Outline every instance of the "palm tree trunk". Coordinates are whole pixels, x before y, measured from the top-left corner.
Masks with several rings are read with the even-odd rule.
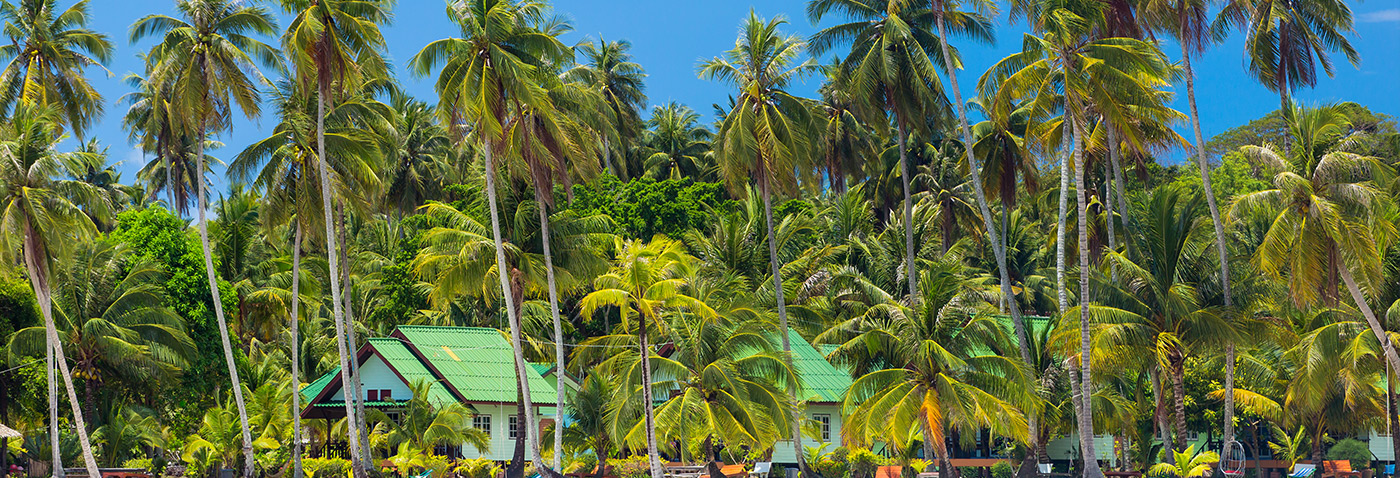
[[[339,238],[339,252],[341,259],[341,280],[343,284],[342,295],[344,302],[347,348],[351,353],[350,368],[353,386],[351,399],[354,403],[360,443],[361,459],[369,466],[373,466],[368,435],[367,415],[364,406],[365,396],[358,364],[358,343],[356,334],[353,298],[353,288],[350,278],[350,261],[348,256],[349,246],[345,222],[344,199],[338,200],[336,219]]]
[[[324,134],[325,105],[328,94],[328,85],[323,84],[318,95],[317,135],[318,161],[322,199],[329,271],[329,283],[332,295],[332,305],[335,331],[340,363],[340,372],[344,394],[347,398],[344,403],[346,413],[347,431],[347,441],[354,478],[367,478],[367,471],[365,465],[361,459],[359,435],[354,400],[349,397],[352,393],[351,357],[354,351],[348,349],[346,338],[346,326],[341,293],[339,257],[333,219],[331,180],[325,155]]]
[[[1357,306],[1361,311],[1373,333],[1381,344],[1386,359],[1390,367],[1395,370],[1400,370],[1400,358],[1397,354],[1393,342],[1379,322],[1373,311],[1367,302],[1365,297],[1351,273],[1350,267],[1344,265],[1338,268],[1341,277]]]
[[[565,356],[560,315],[558,304],[558,295],[551,248],[550,223],[547,210],[543,201],[537,201],[540,223],[542,244],[546,267],[546,275],[554,336],[557,379],[555,417],[553,444],[554,455],[552,465],[555,470],[563,469],[561,462],[563,454],[562,442],[563,432],[563,415],[565,395]],[[537,188],[537,196],[541,194],[548,194]]]
[[[1180,437],[1180,445],[1183,450],[1190,445],[1186,440],[1187,435],[1185,409],[1184,370],[1184,357],[1177,357],[1172,359],[1173,364],[1171,373],[1174,415],[1174,426],[1175,436]]]
[[[1080,329],[1081,378],[1082,396],[1084,411],[1078,419],[1085,462],[1085,478],[1099,478],[1103,476],[1097,462],[1094,439],[1094,427],[1091,404],[1092,390],[1092,376],[1091,335],[1088,298],[1090,269],[1088,250],[1087,215],[1087,202],[1085,194],[1085,169],[1083,161],[1083,149],[1079,143],[1083,136],[1082,125],[1075,118],[1073,112],[1069,112],[1068,116],[1076,133],[1074,149],[1075,163],[1075,180],[1078,222]]]
[[[898,137],[899,159],[903,189],[903,207],[905,242],[906,247],[905,260],[906,272],[910,304],[916,303],[918,294],[916,285],[917,279],[915,267],[916,257],[914,245],[911,189],[910,184],[911,175],[907,155],[907,132],[902,118],[897,119],[898,127]]]
[[[1189,112],[1196,148],[1196,157],[1208,206],[1211,213],[1215,234],[1215,239],[1219,264],[1224,306],[1228,309],[1233,308],[1233,300],[1224,227],[1216,201],[1209,172],[1208,162],[1195,95],[1194,74],[1190,58],[1190,52],[1186,42],[1178,42],[1181,46]],[[1234,401],[1233,390],[1234,386],[1235,346],[1231,342],[1226,349],[1226,373],[1224,386],[1227,391],[1224,400],[1223,440],[1227,444],[1234,441],[1235,434],[1234,423]]]
[[[605,135],[603,138],[603,158],[604,172],[621,178],[621,176],[617,174],[613,167],[611,160],[610,140]]]
[[[1116,229],[1114,223],[1113,194],[1113,179],[1112,175],[1108,170],[1110,165],[1105,165],[1105,180],[1103,192],[1099,195],[1104,208],[1104,216],[1107,229],[1107,242],[1108,252],[1115,252],[1117,248]],[[1116,263],[1110,263],[1112,281],[1116,282],[1118,277]]]
[[[1390,437],[1393,453],[1393,457],[1400,458],[1400,420],[1396,420],[1397,407],[1400,403],[1397,402],[1397,396],[1395,387],[1396,373],[1398,371],[1387,363],[1387,395],[1387,431]]]
[[[252,440],[241,384],[234,357],[213,264],[207,225],[205,183],[202,174],[204,167],[204,144],[205,134],[202,126],[196,139],[196,168],[201,174],[197,176],[198,230],[202,246],[207,278],[218,325],[226,363],[230,376],[233,395],[239,415],[243,442],[242,447],[245,462],[242,476],[249,478],[253,476],[256,463],[254,459]]]
[[[58,418],[58,405],[56,367],[54,360],[53,348],[46,336],[46,360],[50,421],[50,425],[51,465],[52,477],[57,478],[64,478],[63,466],[60,445],[58,438],[60,433]]]
[[[1032,362],[1027,333],[1016,298],[1013,292],[1006,256],[1006,245],[998,238],[980,178],[980,164],[970,146],[967,150],[970,168],[970,176],[975,192],[975,197],[992,245],[1000,276],[1001,290],[1011,315],[1022,360],[1028,364]],[[957,70],[953,64],[943,16],[944,12],[937,1],[931,1],[939,33],[940,45],[943,51],[945,66],[957,111],[964,144],[969,145],[973,144],[968,118],[957,78]],[[1030,454],[1032,465],[1036,464],[1037,459],[1034,450],[1038,448],[1037,419],[1032,415],[1028,420]],[[1030,470],[1035,470],[1036,466],[1030,466]]]
[[[783,285],[776,245],[771,196],[771,184],[768,183],[766,174],[761,174],[760,188],[764,204],[769,255],[775,290],[776,303],[779,319],[780,334],[785,365],[790,369],[794,367],[792,356]],[[789,392],[795,404],[792,426],[793,439],[799,470],[805,475],[809,474],[803,450],[801,431],[803,417],[803,408],[797,387],[790,387]],[[908,180],[906,175],[906,207],[908,204]],[[904,143],[902,133],[900,142]],[[910,286],[915,285],[911,279]],[[904,170],[907,174],[907,165]]]
[[[641,367],[641,388],[643,397],[644,425],[646,433],[648,450],[647,450],[649,466],[652,478],[663,478],[665,474],[660,462],[655,426],[655,422],[653,406],[652,381],[650,358],[647,329],[649,319],[645,314],[640,314],[638,321],[639,362]]]
[[[1075,141],[1074,132],[1069,126],[1068,112],[1063,118],[1062,135],[1062,157],[1060,167],[1060,187],[1058,201],[1058,213],[1056,237],[1056,280],[1059,314],[1063,315],[1069,309],[1066,285],[1066,251],[1065,246],[1068,199],[1067,193],[1070,188],[1069,171],[1071,167],[1072,141]]]
[[[31,223],[26,219],[24,223],[24,240],[23,253],[33,289],[45,322],[46,338],[51,359],[51,365],[56,364],[63,381],[83,455],[85,465],[89,476],[95,477],[99,476],[98,467],[86,429],[85,421],[79,408],[80,404],[73,384],[72,375],[66,360],[62,343],[57,331],[52,312],[52,301],[47,264],[47,253]],[[53,445],[54,458],[53,462],[54,476],[58,477],[64,474],[58,445],[59,437],[57,422],[57,397],[54,373],[54,367],[49,366],[50,397],[50,414],[53,428],[50,440]]]
[[[292,301],[289,322],[291,337],[291,368],[293,435],[292,457],[293,463],[293,478],[302,478],[303,472],[301,461],[302,445],[302,438],[300,414],[300,375],[299,302],[299,285],[300,275],[301,247],[303,236],[300,216],[293,221],[295,229],[292,266],[291,275],[292,279],[291,290]]]
[[[537,432],[532,400],[523,352],[521,324],[517,312],[510,302],[513,295],[507,275],[508,270],[504,250],[499,215],[492,139],[484,139],[485,176],[498,272],[503,298],[507,303],[506,307],[512,341],[515,364],[519,377],[518,384],[526,410],[525,423],[525,438],[530,450],[532,461],[538,465],[543,464],[536,436]]]

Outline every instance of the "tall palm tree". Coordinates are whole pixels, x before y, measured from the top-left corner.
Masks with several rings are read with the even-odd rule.
[[[1159,98],[1157,88],[1164,85],[1170,70],[1157,47],[1140,40],[1128,38],[1098,38],[1092,29],[1104,22],[1104,5],[1097,2],[1069,2],[1050,2],[1038,8],[1033,21],[1042,35],[1025,34],[1022,51],[999,61],[979,81],[978,89],[987,97],[995,96],[998,102],[1010,103],[1023,99],[1031,100],[1028,105],[1037,116],[1046,117],[1063,105],[1062,132],[1073,136],[1068,141],[1074,160],[1062,165],[1062,192],[1068,186],[1064,168],[1074,168],[1076,202],[1078,206],[1079,303],[1087,305],[1090,275],[1084,154],[1089,110],[1091,104],[1101,114],[1118,123],[1131,116],[1130,109],[1136,105],[1151,104]],[[1081,396],[1091,397],[1091,337],[1089,308],[1080,306],[1080,383],[1085,389]],[[1081,449],[1085,458],[1087,476],[1100,476],[1092,439],[1093,422],[1089,407],[1079,404],[1083,411],[1078,418]],[[1058,252],[1063,265],[1063,248]],[[1062,286],[1062,306],[1066,303]]]
[[[631,176],[624,158],[621,165],[612,163],[613,150],[625,151],[626,144],[636,138],[642,127],[640,111],[646,103],[645,88],[645,70],[633,61],[630,53],[631,43],[625,40],[609,41],[601,38],[597,41],[584,41],[575,47],[576,53],[584,56],[585,62],[564,73],[566,80],[587,84],[601,92],[605,99],[612,128],[600,134],[603,142],[602,149],[605,170],[621,178],[625,179]]]
[[[1383,348],[1385,358],[1394,370],[1400,370],[1400,360],[1390,339],[1371,308],[1361,287],[1372,288],[1381,281],[1381,263],[1375,235],[1370,225],[1376,210],[1388,197],[1376,182],[1387,177],[1393,172],[1377,158],[1348,152],[1345,140],[1350,121],[1338,105],[1326,105],[1314,108],[1295,107],[1286,117],[1290,135],[1295,143],[1294,153],[1290,158],[1269,145],[1249,145],[1240,149],[1243,154],[1273,175],[1271,189],[1245,194],[1236,198],[1228,215],[1237,220],[1257,209],[1275,217],[1254,256],[1262,271],[1273,277],[1283,278],[1285,270],[1289,295],[1297,306],[1320,304],[1333,307],[1338,303],[1338,281],[1344,285]]]
[[[552,35],[530,28],[521,6],[509,0],[470,0],[449,5],[447,15],[460,29],[461,37],[437,40],[428,44],[409,61],[410,70],[417,75],[426,75],[441,67],[435,87],[440,97],[439,109],[450,123],[467,127],[478,143],[485,163],[484,174],[495,249],[497,273],[503,297],[513,297],[502,240],[497,193],[497,155],[506,153],[506,127],[511,106],[539,107],[548,101],[547,95],[535,81],[535,77],[546,62],[554,64],[568,55],[568,49]],[[521,344],[520,320],[514,307],[507,306],[520,390],[526,410],[533,410]],[[542,464],[533,413],[526,413],[526,438],[534,463]]]
[[[322,150],[330,152],[332,180],[337,190],[351,188],[368,189],[374,187],[376,176],[371,160],[376,156],[374,138],[349,122],[346,113],[355,109],[345,105],[333,111],[329,118],[330,126],[312,120],[317,100],[308,87],[291,82],[279,82],[276,89],[278,115],[281,120],[268,137],[253,143],[235,157],[228,170],[229,177],[241,181],[251,180],[255,186],[265,192],[264,224],[293,223],[293,236],[289,322],[292,348],[292,376],[299,380],[299,318],[302,250],[310,234],[310,240],[320,239],[314,227],[318,218],[324,220],[324,201],[312,200],[321,196],[321,177],[317,174]],[[293,427],[294,466],[300,459],[300,428]],[[292,394],[293,420],[299,422],[300,394]],[[299,464],[292,473],[300,473]]]
[[[403,216],[411,214],[426,201],[439,198],[443,187],[451,180],[447,155],[451,148],[451,139],[446,128],[436,120],[434,107],[406,95],[396,94],[391,97],[390,105],[394,114],[389,118],[392,127],[386,135],[387,167],[384,172],[385,207],[401,221]]]
[[[1229,30],[1237,28],[1246,31],[1245,49],[1250,73],[1267,88],[1279,95],[1281,113],[1286,115],[1294,110],[1291,104],[1291,92],[1301,87],[1316,86],[1318,65],[1329,77],[1334,75],[1334,67],[1327,53],[1340,51],[1353,66],[1359,66],[1360,56],[1347,39],[1345,34],[1353,31],[1353,14],[1347,3],[1342,0],[1301,1],[1297,0],[1229,0],[1210,27],[1216,39],[1225,37]],[[1291,155],[1291,137],[1284,135],[1284,155]],[[1195,13],[1188,10],[1181,13],[1190,21]]]
[[[306,86],[315,85],[317,106],[316,125],[318,164],[329,269],[333,312],[338,334],[346,343],[342,350],[342,379],[351,385],[355,392],[352,399],[346,402],[353,470],[356,477],[361,478],[367,474],[367,435],[363,429],[364,423],[357,363],[349,356],[354,353],[353,323],[346,323],[342,300],[342,284],[336,280],[343,275],[334,231],[332,182],[326,158],[324,131],[325,110],[338,100],[333,95],[333,85],[339,85],[338,91],[357,91],[365,79],[379,77],[385,69],[380,53],[385,43],[378,26],[389,22],[391,2],[387,0],[281,0],[282,10],[295,16],[282,36],[282,43],[291,59],[297,81]]]
[[[876,150],[876,135],[861,118],[858,101],[853,94],[855,89],[850,83],[853,79],[841,74],[841,65],[838,62],[822,67],[827,79],[819,90],[821,98],[817,106],[821,124],[821,149],[828,175],[827,186],[837,193],[845,193],[847,189],[847,175],[858,175],[862,161]]]
[[[256,64],[272,67],[278,66],[276,50],[247,34],[271,36],[276,33],[275,18],[265,9],[222,0],[180,0],[175,7],[183,19],[157,14],[145,16],[132,25],[130,35],[133,43],[150,36],[162,36],[161,40],[148,55],[154,79],[171,82],[175,94],[172,109],[179,112],[178,128],[192,137],[195,143],[196,171],[204,171],[205,141],[209,134],[226,128],[235,105],[250,119],[256,117],[260,110],[259,86],[268,83],[257,70]],[[206,216],[205,180],[197,178],[198,229],[202,245],[207,278],[224,351],[243,434],[244,477],[252,477],[255,465],[251,433],[249,429],[246,408],[230,341],[211,251]]]
[[[911,299],[917,297],[916,251],[913,230],[912,170],[907,155],[907,142],[912,132],[929,133],[927,117],[943,114],[947,109],[947,100],[936,69],[945,64],[948,51],[935,48],[942,41],[929,31],[934,19],[929,10],[918,6],[911,0],[885,2],[874,0],[819,0],[808,3],[807,14],[815,24],[834,12],[845,13],[847,22],[823,29],[811,37],[812,52],[820,54],[840,44],[851,43],[851,50],[841,59],[842,74],[852,77],[847,82],[870,116],[884,118],[886,113],[893,118],[900,161],[900,173],[903,184],[903,222],[905,226],[905,277]],[[992,36],[990,24],[984,18],[969,18],[957,32],[988,41]]]
[[[731,84],[739,89],[735,107],[722,120],[715,142],[722,177],[732,190],[748,185],[751,178],[755,181],[764,205],[770,262],[785,361],[791,367],[791,346],[786,332],[789,328],[784,289],[773,223],[772,196],[792,188],[794,166],[812,157],[814,150],[813,119],[807,101],[791,94],[786,89],[795,81],[818,70],[813,60],[799,61],[807,42],[796,36],[788,36],[778,30],[788,22],[780,16],[766,21],[751,11],[742,28],[735,47],[718,57],[702,62],[698,71],[701,77]],[[801,443],[801,407],[794,411],[792,434],[800,469],[807,471]]]
[[[4,31],[12,43],[0,47],[0,57],[8,61],[0,75],[0,111],[10,112],[18,104],[38,104],[52,106],[59,111],[59,121],[81,137],[103,111],[103,98],[83,75],[85,67],[95,66],[99,68],[110,59],[115,48],[106,35],[86,28],[89,18],[88,0],[82,0],[59,12],[56,0],[19,0],[18,5],[6,1],[0,4],[0,18],[4,19]]]
[[[665,476],[659,457],[653,396],[654,381],[652,369],[653,356],[648,339],[650,329],[663,327],[667,314],[679,311],[704,317],[714,317],[714,311],[703,302],[683,292],[693,257],[686,253],[683,243],[658,237],[650,242],[618,240],[616,264],[610,272],[595,279],[595,290],[580,300],[582,315],[592,318],[602,307],[614,307],[619,309],[624,326],[630,325],[636,328],[639,366],[632,378],[638,383],[627,385],[640,387],[641,398],[639,402],[642,409],[645,442],[635,446],[646,446],[651,476],[657,478]]]
[[[97,477],[97,466],[67,360],[53,315],[52,260],[76,237],[86,237],[95,233],[95,226],[78,205],[90,201],[89,206],[101,206],[102,195],[83,182],[55,179],[63,158],[56,150],[61,137],[58,131],[59,112],[42,106],[21,105],[8,122],[0,126],[6,158],[0,163],[0,237],[7,251],[20,251],[43,318],[47,343],[46,352],[48,372],[51,437],[59,437],[57,418],[58,401],[54,369],[59,371],[65,387],[88,473]],[[52,440],[54,477],[59,476],[63,467],[57,438]]]

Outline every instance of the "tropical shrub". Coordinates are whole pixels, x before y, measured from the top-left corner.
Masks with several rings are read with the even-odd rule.
[[[500,466],[493,461],[485,458],[478,458],[476,459],[469,459],[459,460],[453,471],[457,476],[464,478],[494,478],[501,470]]]
[[[648,478],[650,475],[650,467],[647,455],[633,455],[621,460],[615,460],[611,461],[615,471],[615,475],[621,478]]]
[[[1339,441],[1329,449],[1326,455],[1328,460],[1348,460],[1354,470],[1359,470],[1367,468],[1370,466],[1371,453],[1367,444],[1351,438],[1347,438]]]
[[[1013,478],[1015,473],[1009,462],[1002,461],[997,463],[991,467],[992,478]]]
[[[331,458],[303,458],[302,463],[304,475],[309,478],[336,478],[350,475],[350,463],[347,459]]]
[[[885,465],[886,459],[876,454],[865,448],[854,448],[847,455],[847,463],[851,478],[873,478],[879,466]]]

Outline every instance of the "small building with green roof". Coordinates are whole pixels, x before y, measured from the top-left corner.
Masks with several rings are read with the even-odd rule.
[[[844,422],[841,408],[846,393],[853,382],[850,374],[839,369],[827,360],[826,356],[794,330],[787,330],[789,341],[792,350],[793,364],[802,381],[802,387],[798,397],[804,401],[803,415],[806,419],[816,424],[820,435],[816,443],[811,443],[811,438],[804,436],[803,446],[819,446],[823,443],[831,443],[830,449],[841,445],[841,428]],[[796,449],[791,441],[780,441],[775,444],[771,461],[779,463],[797,463]],[[781,351],[781,337],[775,334],[770,337],[775,349]]]
[[[356,353],[366,407],[381,409],[391,418],[412,396],[411,383],[422,379],[430,383],[427,400],[437,406],[453,402],[461,403],[474,413],[473,424],[490,435],[490,449],[483,453],[470,446],[461,449],[462,458],[511,459],[516,439],[523,439],[523,424],[517,423],[517,387],[511,343],[498,330],[490,328],[415,326],[401,326],[389,337],[367,339]],[[345,416],[345,397],[341,382],[340,371],[337,367],[301,390],[307,404],[302,414],[305,419],[339,420]],[[554,421],[557,408],[555,383],[545,379],[537,367],[527,364],[526,370],[537,421],[541,429]]]

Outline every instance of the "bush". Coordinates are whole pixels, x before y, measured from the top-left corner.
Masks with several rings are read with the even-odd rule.
[[[616,476],[620,478],[650,478],[650,465],[647,455],[633,455],[621,460],[614,460],[611,462],[614,467]]]
[[[1368,445],[1360,441],[1348,438],[1339,441],[1329,449],[1326,456],[1328,460],[1346,460],[1350,461],[1352,468],[1356,470],[1364,469],[1369,467],[1371,455]]]
[[[149,471],[159,471],[154,469],[152,459],[148,458],[134,458],[126,460],[122,463],[121,468],[138,469]]]
[[[302,461],[304,476],[312,478],[338,478],[350,475],[350,463],[347,459],[327,458],[304,458]]]
[[[847,456],[847,461],[850,471],[851,478],[873,478],[879,466],[885,464],[885,458],[872,452],[868,449],[862,448],[851,449]]]
[[[1001,461],[991,467],[991,473],[993,478],[1013,478],[1015,473],[1010,463],[1009,462]]]

